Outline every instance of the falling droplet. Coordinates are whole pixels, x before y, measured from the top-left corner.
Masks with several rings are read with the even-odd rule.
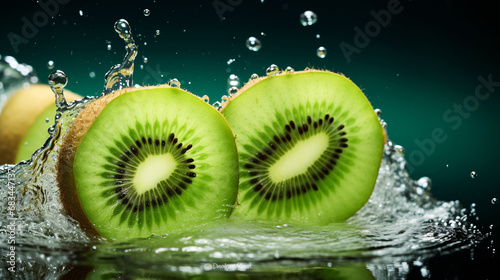
[[[417,182],[418,186],[422,189],[426,190],[430,190],[432,183],[431,179],[428,177],[421,177]]]
[[[155,33],[155,35],[159,36],[160,34],[160,30],[156,30]]]
[[[202,98],[203,101],[207,103],[209,103],[209,96],[208,95],[204,95]]]
[[[50,60],[49,60],[47,64],[47,68],[50,70],[54,68],[54,61]]]
[[[289,66],[285,69],[285,73],[288,74],[293,74],[294,73],[294,69],[290,66]]]
[[[316,52],[317,56],[321,58],[325,58],[327,53],[327,51],[325,47],[321,46],[316,50]]]
[[[168,82],[169,86],[174,87],[180,87],[181,84],[179,80],[175,78],[173,79],[172,79]]]
[[[50,86],[55,94],[56,100],[56,106],[59,108],[66,106],[66,101],[63,93],[64,89],[64,88],[67,84],[68,80],[66,75],[63,71],[59,70],[56,70],[50,74],[48,78]]]
[[[238,88],[233,86],[234,87],[229,88],[228,92],[229,96],[231,96],[237,93],[238,92]]]
[[[279,69],[277,65],[273,64],[266,69],[266,74],[267,76],[271,76],[275,75],[279,73]]]
[[[254,37],[249,37],[246,41],[246,45],[249,50],[254,51],[256,52],[260,50],[261,46],[261,41]]]
[[[148,9],[144,9],[143,12],[144,16],[147,16],[145,17],[150,16],[150,10]]]
[[[307,10],[309,11],[306,11],[300,15],[300,21],[303,26],[309,26],[315,24],[317,21],[317,16],[314,12]]]
[[[493,205],[497,204],[497,198],[492,198],[491,202]]]
[[[250,80],[255,80],[259,78],[258,74],[255,73],[250,76]]]
[[[228,79],[228,87],[239,87],[240,85],[239,77],[237,75],[233,74],[231,74]]]
[[[470,177],[474,179],[475,178],[477,177],[477,173],[474,171],[473,170],[470,174]]]

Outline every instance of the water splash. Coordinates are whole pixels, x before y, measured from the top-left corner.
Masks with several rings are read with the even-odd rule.
[[[133,86],[133,79],[134,61],[137,55],[138,51],[138,46],[136,45],[132,35],[130,26],[128,22],[124,19],[120,19],[115,23],[114,28],[115,30],[124,41],[126,44],[127,53],[122,63],[114,66],[106,73],[105,78],[105,84],[103,94],[104,95],[108,94],[119,89],[128,88]]]
[[[63,71],[59,70],[58,70],[51,73],[48,78],[49,82],[49,84],[55,94],[56,100],[56,105],[59,109],[63,108],[67,106],[67,103],[65,99],[63,91],[68,82],[67,76]]]

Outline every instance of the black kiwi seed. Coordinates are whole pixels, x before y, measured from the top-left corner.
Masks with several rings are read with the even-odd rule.
[[[305,120],[296,125],[296,120],[291,120],[284,125],[283,135],[273,135],[268,141],[267,146],[259,147],[254,147],[256,152],[247,151],[255,156],[248,157],[248,161],[243,164],[243,166],[249,179],[248,181],[254,192],[259,194],[263,199],[271,201],[276,201],[284,199],[291,199],[295,196],[304,195],[311,191],[315,192],[319,190],[319,182],[325,179],[325,176],[333,172],[338,160],[344,149],[349,147],[347,146],[348,139],[344,130],[345,126],[343,124],[332,126],[330,124],[334,123],[334,118],[329,113],[323,116],[314,120],[311,116],[307,116]],[[306,173],[298,175],[278,184],[273,183],[267,170],[268,166],[278,160],[274,155],[284,155],[289,149],[289,144],[282,145],[288,143],[294,144],[301,139],[305,139],[318,133],[319,129],[324,132],[330,137],[331,148],[325,151],[320,159],[311,166]]]

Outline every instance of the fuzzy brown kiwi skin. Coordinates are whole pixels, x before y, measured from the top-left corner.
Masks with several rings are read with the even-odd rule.
[[[90,236],[98,238],[100,235],[85,214],[81,205],[76,188],[76,183],[73,171],[74,167],[74,162],[77,150],[80,144],[88,130],[109,102],[115,98],[125,93],[140,90],[158,88],[171,88],[167,85],[161,85],[157,86],[152,86],[137,88],[130,88],[119,90],[91,101],[79,114],[75,119],[72,125],[64,137],[61,145],[60,152],[57,164],[57,180],[60,191],[61,200],[64,208],[69,216],[79,222],[81,228]]]

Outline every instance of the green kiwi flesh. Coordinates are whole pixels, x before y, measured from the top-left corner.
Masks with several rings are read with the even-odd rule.
[[[105,238],[124,239],[157,235],[191,229],[211,220],[230,216],[235,203],[238,183],[238,159],[234,137],[226,121],[216,110],[196,96],[176,88],[150,88],[127,92],[110,101],[89,128],[79,146],[75,157],[73,169],[76,189],[81,206],[87,218],[98,233]]]
[[[260,219],[277,220],[288,223],[321,225],[344,220],[356,213],[368,200],[374,188],[382,157],[385,135],[377,116],[364,94],[353,82],[341,75],[324,71],[310,70],[291,74],[281,74],[262,78],[248,84],[236,95],[232,97],[222,112],[235,134],[240,160],[240,181],[238,199],[239,204],[233,215],[246,219]]]

